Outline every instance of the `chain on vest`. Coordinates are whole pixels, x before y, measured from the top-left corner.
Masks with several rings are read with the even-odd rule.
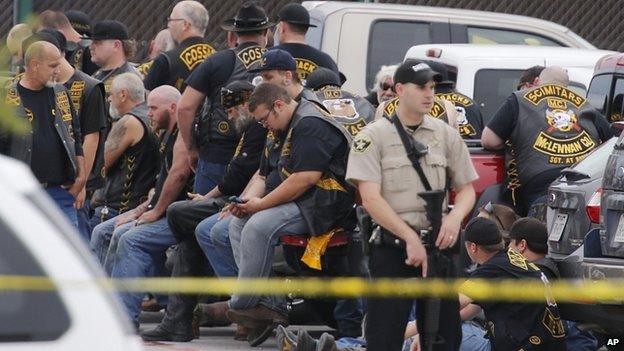
[[[457,123],[460,135],[465,139],[479,138],[482,126],[481,115],[474,101],[469,97],[457,92],[449,92],[447,93],[439,93],[435,95],[438,98],[453,103],[458,113]]]
[[[444,103],[438,97],[434,98],[434,102],[433,106],[428,114],[429,115],[434,118],[442,120],[448,124],[448,115]],[[393,114],[394,114],[399,103],[399,98],[395,97],[387,102],[384,107],[383,112],[383,116],[387,118],[391,118]]]
[[[354,195],[353,189],[345,180],[346,169],[348,153],[345,153],[344,159],[332,159],[329,169],[323,174],[321,178],[313,187],[295,201],[301,211],[310,231],[310,235],[315,236],[323,234],[335,228],[336,224],[348,214],[353,205]],[[319,118],[328,123],[338,130],[350,146],[352,135],[337,121],[328,113],[315,103],[302,99],[293,115],[288,132],[282,146],[277,169],[282,180],[287,178],[293,173],[287,167],[290,163],[292,130],[305,118]]]
[[[518,167],[518,171],[521,184],[525,184],[534,177],[545,171],[554,169],[567,167],[581,160],[599,144],[598,132],[592,120],[581,117],[582,110],[590,107],[584,98],[576,93],[560,85],[550,84],[514,93],[518,101],[519,108],[518,119],[511,137]]]
[[[339,87],[331,86],[326,86],[316,92],[318,99],[336,120],[354,136],[369,123],[374,120],[375,111],[372,105],[366,99],[341,90]]]
[[[185,82],[191,72],[207,58],[217,52],[214,48],[205,42],[203,38],[197,37],[193,37],[182,42],[181,46],[173,50],[164,53],[169,65],[169,75],[168,80],[164,83],[175,87],[182,92],[186,86]]]
[[[199,147],[201,153],[209,154],[207,150],[219,144],[226,146],[232,145],[232,152],[235,147],[239,138],[232,123],[229,120],[226,113],[221,105],[220,92],[221,87],[217,87],[205,100],[198,125]],[[253,45],[240,48],[229,49],[233,52],[235,61],[233,70],[230,76],[223,86],[225,86],[234,81],[239,80],[251,81],[255,75],[248,71],[258,65],[261,59],[262,54],[267,50],[257,45]]]
[[[147,116],[147,108],[145,104],[140,104],[126,114],[136,117],[141,122],[144,132],[143,138],[135,145],[128,147],[113,166],[107,172],[105,190],[105,200],[107,206],[117,210],[121,213],[134,208],[147,199],[148,192],[154,185],[155,180],[159,165],[158,141],[156,135],[152,132]]]

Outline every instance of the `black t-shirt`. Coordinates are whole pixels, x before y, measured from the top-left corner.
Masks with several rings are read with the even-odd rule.
[[[258,168],[260,160],[267,134],[267,129],[255,121],[251,121],[249,126],[245,130],[235,154],[228,166],[226,173],[218,186],[220,192],[226,195],[239,195],[244,189],[255,172]]]
[[[495,350],[516,350],[526,344],[531,336],[536,335],[542,338],[550,335],[543,326],[541,321],[546,311],[546,296],[543,303],[517,303],[501,301],[475,301],[476,304],[482,307],[487,321],[492,343]],[[519,253],[510,248],[508,251],[501,251],[474,271],[471,275],[471,279],[542,279],[542,273],[535,265],[531,264]],[[563,337],[559,341],[549,336],[549,340],[543,340],[543,342],[563,342]],[[558,314],[555,306],[550,308]]]
[[[170,74],[169,63],[165,55],[161,54],[154,59],[148,72],[144,79],[144,83],[145,89],[149,90],[153,90],[168,80]]]
[[[347,150],[347,146],[341,133],[334,127],[319,118],[311,117],[307,117],[302,119],[292,131],[292,139],[290,162],[286,166],[291,173],[297,172],[312,171],[326,172],[329,168],[332,159],[344,157]]]
[[[277,49],[281,49],[290,53],[296,60],[299,59],[297,63],[297,72],[306,72],[306,76],[318,67],[324,67],[333,71],[337,74],[339,74],[338,67],[332,58],[326,53],[306,44],[300,43],[283,43],[268,50]],[[302,60],[312,61],[311,64]]]
[[[216,89],[222,87],[229,79],[234,69],[234,52],[231,50],[225,50],[216,53],[210,56],[199,65],[190,75],[185,82],[187,86],[189,86],[201,92],[207,96],[211,96],[212,92]],[[244,43],[240,45],[242,48],[258,44],[254,43]]]
[[[52,113],[54,101],[53,99],[54,95],[52,88],[45,88],[38,91],[34,91],[17,84],[18,91],[23,105],[27,112],[29,119],[32,117],[31,123],[33,132],[33,139],[31,163],[31,169],[36,178],[41,182],[51,185],[61,185],[71,180],[64,171],[68,168],[70,161],[64,148],[60,137],[54,126],[55,121]]]

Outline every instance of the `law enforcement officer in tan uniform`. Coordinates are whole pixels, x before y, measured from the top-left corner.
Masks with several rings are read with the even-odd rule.
[[[428,114],[434,103],[434,85],[441,77],[427,65],[415,60],[407,60],[397,70],[394,76],[395,89],[401,101],[389,118],[382,118],[364,128],[354,139],[349,157],[346,179],[357,185],[365,208],[381,229],[375,236],[379,235],[382,240],[372,240],[370,268],[372,277],[417,277],[444,268],[427,264],[427,259],[433,250],[444,250],[454,245],[458,237],[461,222],[471,209],[475,201],[475,194],[472,183],[477,177],[466,146],[457,130]],[[400,350],[412,301],[408,299],[370,299],[368,303],[368,314],[365,332],[368,350]],[[446,190],[448,175],[451,187],[457,192],[453,210],[444,215],[437,239],[431,247],[425,248],[419,234],[430,226],[425,210],[425,202],[418,194],[427,188],[417,170],[417,166],[408,158],[401,134],[414,145],[425,151],[418,161],[431,190]],[[441,302],[438,336],[443,338],[445,342],[434,346],[434,350],[458,350],[461,334],[457,300]],[[419,331],[426,317],[422,299],[417,304]]]

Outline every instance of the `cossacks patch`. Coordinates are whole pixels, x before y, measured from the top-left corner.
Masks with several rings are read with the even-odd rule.
[[[255,63],[261,61],[262,55],[266,50],[266,49],[254,46],[244,49],[237,53],[237,56],[241,61],[247,70]]]
[[[196,66],[202,62],[208,57],[215,53],[216,51],[214,48],[207,44],[202,43],[189,46],[180,53],[179,57],[183,63],[184,63],[188,70],[193,70]]]

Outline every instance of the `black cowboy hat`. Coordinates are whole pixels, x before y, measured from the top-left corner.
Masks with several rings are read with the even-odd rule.
[[[247,2],[241,7],[234,18],[226,20],[221,24],[221,28],[227,31],[236,32],[254,31],[266,29],[274,26],[275,23],[269,21],[269,20],[264,9],[256,4],[251,2]]]

